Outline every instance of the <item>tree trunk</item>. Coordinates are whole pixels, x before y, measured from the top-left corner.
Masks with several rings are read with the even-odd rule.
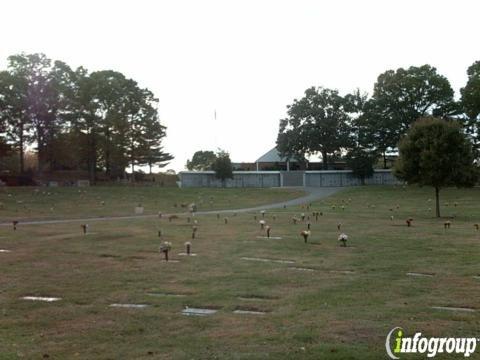
[[[436,217],[439,218],[440,216],[440,208],[439,197],[439,193],[440,189],[437,187],[435,187],[436,204]]]
[[[323,165],[324,170],[328,170],[327,153],[326,151],[322,151],[322,155]]]
[[[387,169],[387,161],[386,154],[387,153],[383,152],[383,157],[384,169]]]
[[[19,153],[20,159],[19,157],[20,165],[20,173],[23,174],[25,170],[24,157],[24,143],[23,126],[20,130],[19,145],[19,149],[20,155]]]
[[[96,146],[95,133],[91,131],[89,135],[88,158],[88,169],[90,182],[93,186],[96,182],[96,169],[97,165],[96,160],[97,156],[96,151]]]
[[[40,125],[36,125],[37,139],[37,145],[38,169],[39,173],[42,173],[43,171],[44,166],[45,162],[45,155],[44,140],[43,131]]]
[[[132,140],[131,147],[131,160],[132,178],[132,182],[135,182],[135,172],[134,168],[135,154],[135,148]]]

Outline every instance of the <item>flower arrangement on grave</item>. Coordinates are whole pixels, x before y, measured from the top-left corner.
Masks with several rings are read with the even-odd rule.
[[[224,223],[227,224],[228,224],[228,217],[225,217],[224,219]]]
[[[342,244],[341,246],[345,247],[348,245],[346,245],[348,238],[348,237],[345,233],[341,233],[338,237],[338,242],[339,240]]]
[[[340,230],[342,225],[343,224],[339,223],[337,225],[337,230]]]
[[[193,226],[192,229],[192,239],[194,239],[196,235],[198,227],[197,229],[197,226]]]
[[[87,234],[88,228],[89,225],[87,224],[82,224],[81,227],[83,231],[83,234]]]
[[[267,225],[265,228],[266,234],[267,234],[267,238],[270,238],[270,235],[271,227]]]
[[[292,220],[293,224],[298,224],[296,223],[300,220],[298,218],[294,217],[292,217]]]
[[[265,210],[263,210],[259,213],[261,213],[263,219],[265,216]]]
[[[407,227],[411,227],[412,226],[413,218],[410,218],[406,220]]]
[[[261,227],[262,230],[265,228],[266,222],[265,220],[260,220],[259,223]]]
[[[305,219],[305,213],[301,213],[301,218],[303,222]]]
[[[444,224],[444,229],[448,229],[446,228],[450,229],[451,223],[450,221],[445,221]]]
[[[308,239],[308,238],[311,234],[311,231],[309,230],[304,230],[299,234],[304,238],[304,242],[307,243]]]
[[[171,249],[171,242],[165,241],[160,246],[159,251],[165,255],[165,260],[168,261],[168,254]]]
[[[19,222],[20,221],[15,220],[13,221],[12,222],[13,226],[13,230],[15,231],[17,230],[17,226]]]

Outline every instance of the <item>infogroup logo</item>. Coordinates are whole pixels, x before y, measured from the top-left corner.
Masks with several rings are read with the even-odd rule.
[[[427,337],[423,337],[421,332],[416,332],[413,337],[406,337],[402,328],[398,327],[395,327],[388,333],[385,345],[388,356],[392,359],[400,359],[400,355],[412,353],[419,354],[427,354],[427,358],[432,358],[439,354],[445,353],[450,354],[463,354],[464,357],[470,357],[471,354],[475,352],[477,343],[480,339],[474,338],[449,338]]]

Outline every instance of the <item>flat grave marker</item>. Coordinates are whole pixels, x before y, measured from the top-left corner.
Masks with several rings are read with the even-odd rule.
[[[133,304],[123,303],[125,304],[119,303],[113,303],[115,304],[110,304],[109,307],[122,308],[134,308],[138,309],[145,308],[149,307],[151,305],[145,304]]]
[[[186,308],[182,310],[182,314],[188,316],[203,316],[212,315],[216,313],[217,313],[218,310],[213,309],[199,308],[192,308],[186,307]]]
[[[61,298],[55,297],[49,297],[31,296],[24,296],[20,298],[24,300],[34,301],[53,302],[61,300]]]

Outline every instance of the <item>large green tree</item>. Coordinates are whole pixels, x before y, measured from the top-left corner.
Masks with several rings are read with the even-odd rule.
[[[215,173],[216,178],[221,180],[223,188],[225,187],[227,179],[233,179],[233,168],[231,160],[229,154],[223,150],[219,150],[216,155],[216,159],[212,165],[212,169]]]
[[[366,103],[361,121],[363,127],[368,129],[372,143],[376,150],[384,156],[384,167],[386,167],[386,152],[395,150],[401,137],[417,119],[427,116],[435,116],[442,117],[455,113],[457,108],[453,98],[454,93],[447,78],[437,73],[436,69],[428,64],[418,67],[412,66],[407,69],[401,68],[394,70],[389,70],[379,75],[375,84],[373,94],[370,100]]]
[[[399,144],[400,155],[395,165],[395,175],[411,184],[418,184],[422,186],[431,186],[435,188],[436,208],[436,216],[440,218],[439,194],[441,189],[449,186],[466,187],[473,186],[478,179],[478,169],[474,162],[474,157],[471,144],[460,126],[457,122],[428,117],[420,119],[414,124]]]
[[[73,71],[66,63],[59,61],[52,61],[43,54],[21,54],[8,57],[8,70],[0,72],[0,136],[2,145],[11,145],[19,155],[20,172],[24,171],[24,152],[27,147],[35,145],[38,155],[39,170],[76,169],[87,169],[93,184],[97,177],[97,171],[101,171],[111,178],[124,176],[126,167],[130,165],[133,171],[135,165],[161,166],[172,159],[171,155],[164,152],[161,143],[166,134],[165,127],[159,123],[157,107],[158,101],[150,90],[140,88],[136,82],[113,70],[99,71],[90,74],[82,66]]]
[[[461,89],[461,103],[464,111],[467,117],[467,129],[473,140],[476,149],[478,152],[480,145],[480,61],[476,61],[467,69],[468,80],[466,86]]]
[[[186,168],[189,170],[201,171],[212,170],[212,166],[215,161],[217,157],[213,151],[204,150],[206,151],[201,150],[195,152],[191,160],[187,160]]]
[[[293,103],[287,107],[287,118],[281,120],[277,140],[277,148],[281,154],[290,158],[303,158],[306,154],[321,153],[324,169],[328,168],[329,157],[335,153],[348,146],[350,134],[349,123],[350,119],[345,108],[347,103],[343,97],[338,94],[338,91],[319,87],[320,88],[311,87],[305,91],[305,96],[299,100],[295,99]]]
[[[25,151],[31,140],[31,133],[30,131],[32,124],[27,112],[27,85],[25,79],[21,76],[12,74],[6,70],[0,73],[0,119],[1,129],[3,136],[2,142],[5,146],[10,147],[18,154],[19,173],[25,172]],[[2,155],[6,156],[8,152],[3,152]]]

